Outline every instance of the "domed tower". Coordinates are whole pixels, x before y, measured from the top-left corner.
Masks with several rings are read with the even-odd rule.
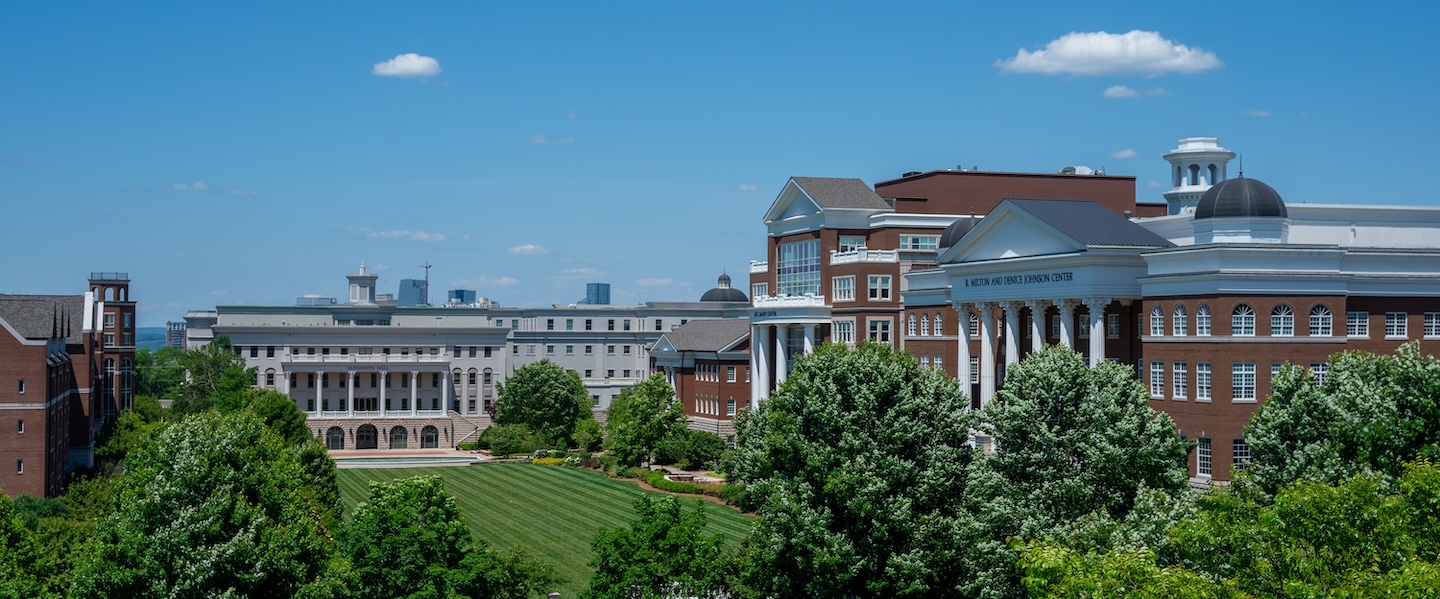
[[[731,288],[731,280],[728,275],[722,273],[717,280],[717,287],[711,289],[705,292],[699,300],[703,302],[744,302],[748,303],[749,300],[745,293],[737,289]]]
[[[1256,179],[1242,176],[1224,181],[1210,187],[1200,198],[1194,210],[1193,224],[1196,244],[1229,242],[1238,243],[1285,243],[1288,235],[1288,212],[1280,195],[1270,186]]]
[[[972,214],[967,217],[963,217],[958,219],[945,229],[937,243],[938,249],[937,255],[946,253],[945,251],[957,244],[969,231],[979,224],[980,218]]]
[[[1193,137],[1179,140],[1178,147],[1162,157],[1171,164],[1172,188],[1163,194],[1168,206],[1168,214],[1189,214],[1194,212],[1201,197],[1211,186],[1226,180],[1228,162],[1235,158],[1236,154],[1220,146],[1216,137]]]

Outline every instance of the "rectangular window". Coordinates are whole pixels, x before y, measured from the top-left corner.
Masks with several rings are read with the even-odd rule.
[[[526,348],[527,350],[527,355],[535,355],[536,349],[536,344],[527,344]]]
[[[832,280],[832,301],[853,301],[855,298],[855,277],[851,275],[842,277],[834,277]]]
[[[23,419],[17,419],[17,433],[22,435],[25,431],[25,423]]]
[[[1251,453],[1247,443],[1242,439],[1233,439],[1232,464],[1234,469],[1238,471],[1243,470],[1248,466],[1251,459]]]
[[[1352,337],[1368,337],[1368,312],[1360,311],[1346,312],[1347,336]]]
[[[937,249],[939,236],[927,235],[900,235],[900,249],[904,250],[921,251],[934,251]]]
[[[847,252],[854,251],[862,247],[866,247],[866,237],[853,235],[839,235],[838,252]]]
[[[627,369],[626,369],[622,371],[623,377],[624,378],[631,378],[631,370]]]
[[[586,345],[584,348],[584,354],[587,355],[593,355],[593,345]]]
[[[736,366],[726,366],[726,382],[734,383],[737,379]]]
[[[1197,401],[1209,401],[1211,398],[1211,362],[1198,362],[1196,370],[1196,397]]]
[[[517,319],[512,319],[511,322],[511,328],[515,330],[519,330],[519,322],[521,322]]]
[[[585,326],[584,330],[589,331],[593,330],[592,329],[593,323],[592,319],[586,319],[585,322]]]
[[[608,369],[606,372],[606,377],[609,378],[614,378],[615,374],[615,370],[613,369]]]
[[[891,275],[869,275],[869,299],[872,301],[889,301],[891,298]]]
[[[1157,399],[1163,399],[1164,395],[1165,381],[1165,366],[1163,361],[1151,361],[1150,368],[1150,393],[1152,398]]]
[[[457,359],[461,357],[462,348],[456,345],[453,349],[453,358]],[[362,351],[363,354],[363,348]]]
[[[970,359],[970,383],[974,384],[978,383],[980,378],[979,367],[979,358],[972,356]]]
[[[122,334],[123,346],[126,347],[130,347],[134,346],[134,340],[133,333],[126,332]]]
[[[555,319],[547,319],[546,326],[546,330],[551,331],[555,330]]]
[[[777,293],[793,296],[799,296],[807,293],[819,295],[821,255],[819,238],[782,244],[777,247]]]
[[[629,319],[624,319],[623,322],[623,330],[627,331],[631,330],[631,320]]]
[[[266,353],[266,358],[274,358],[275,354],[275,346],[267,346]]]
[[[929,355],[924,355],[922,354],[919,358],[919,363],[921,367],[928,369],[930,364],[930,360]]]
[[[854,346],[853,345],[855,341],[855,322],[852,318],[845,320],[834,320],[832,324],[832,333],[835,342]]]
[[[1212,475],[1212,455],[1211,440],[1206,437],[1197,437],[1197,475],[1207,477]]]
[[[1182,361],[1173,362],[1173,388],[1172,399],[1179,400],[1184,400],[1188,398],[1188,382],[1187,363]]]
[[[610,355],[614,355],[616,346],[614,345],[608,345],[607,348],[607,354]]]
[[[1081,313],[1076,315],[1078,327],[1077,336],[1080,339],[1090,339],[1091,333],[1089,323],[1090,322],[1088,312],[1086,313]]]
[[[655,331],[662,331],[663,329],[662,319],[656,317],[655,321]]]
[[[549,355],[554,355],[555,353],[555,346],[553,345],[546,345],[546,354]]]
[[[20,475],[24,473],[24,469],[23,460],[17,459],[16,462],[16,475]]]
[[[129,313],[123,314],[123,324],[124,328],[131,328],[133,323],[132,321],[133,315]]]
[[[593,378],[593,370],[587,368],[584,372],[584,377],[587,378]]]
[[[1058,339],[1060,332],[1060,317],[1058,314],[1050,316],[1050,337]]]
[[[1211,315],[1207,306],[1201,305],[1197,311],[1196,316],[1196,336],[1207,336],[1211,335]]]
[[[574,330],[574,319],[572,318],[570,319],[566,319],[565,324],[565,330],[570,331]]]
[[[1106,319],[1107,331],[1106,335],[1108,339],[1118,339],[1120,336],[1120,314],[1107,314]]]
[[[939,355],[935,355],[933,359],[933,364],[936,370],[943,370],[943,356]]]
[[[869,333],[869,339],[874,342],[888,344],[891,342],[891,319],[868,319]]]
[[[1408,336],[1407,323],[1407,313],[1403,312],[1386,312],[1386,338],[1390,339],[1394,338],[1403,339]]]
[[[565,348],[565,354],[568,355],[573,355],[574,353],[574,345],[566,345]]]
[[[768,283],[756,283],[752,285],[752,299],[756,297],[763,297],[768,296]]]
[[[477,357],[477,347],[472,346],[468,348],[468,357],[472,359]]]
[[[512,347],[512,355],[519,355],[520,351],[520,347],[519,345],[515,345],[513,346]]]
[[[18,379],[17,391],[20,395],[25,393],[25,383],[24,379]]]
[[[268,387],[274,387],[275,383],[274,381],[275,377],[275,373],[272,371],[268,371],[265,375],[265,385]]]
[[[625,355],[630,355],[632,346],[626,345],[622,347],[622,354]]]
[[[1255,363],[1233,363],[1232,368],[1232,401],[1254,401],[1256,388],[1255,369]]]
[[[1431,338],[1440,337],[1440,312],[1428,312],[1424,314],[1424,337]]]
[[[1310,367],[1315,379],[1315,386],[1322,386],[1328,373],[1328,362],[1319,362],[1317,363],[1311,363]]]
[[[104,328],[115,328],[116,319],[114,313],[109,313],[104,315]]]
[[[115,347],[115,333],[104,333],[103,337],[104,343],[104,347]]]
[[[488,359],[492,357],[492,346],[485,346],[483,352],[483,357]]]
[[[726,407],[726,416],[734,416],[736,413],[736,400],[732,398],[727,400]]]
[[[616,330],[615,329],[615,319],[608,319],[608,329],[606,330],[612,331]]]

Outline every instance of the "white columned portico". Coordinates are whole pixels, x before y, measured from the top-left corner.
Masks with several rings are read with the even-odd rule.
[[[410,371],[410,413],[411,417],[417,416],[418,404],[417,397],[418,371]]]
[[[1111,300],[1110,298],[1086,298],[1085,303],[1089,312],[1090,354],[1089,365],[1093,368],[1105,359],[1105,320],[1104,313]]]
[[[354,417],[354,392],[356,376],[356,373],[350,372],[346,372],[347,384],[347,417]]]
[[[752,325],[751,344],[751,408],[758,408],[760,400],[768,396],[769,372],[769,325]]]
[[[1078,304],[1078,300],[1072,299],[1062,299],[1053,301],[1059,310],[1060,321],[1059,340],[1061,346],[1071,349],[1075,349],[1075,336],[1073,328],[1075,317],[1074,309]]]
[[[808,323],[803,325],[803,334],[804,336],[803,351],[805,355],[809,355],[814,351],[816,343],[816,331],[817,325]]]
[[[959,316],[957,320],[959,338],[958,345],[957,377],[961,388],[967,397],[971,394],[970,382],[972,378],[970,362],[970,343],[969,316],[975,308],[974,304],[966,303],[954,304]]]
[[[821,341],[818,327],[823,324],[832,324],[831,311],[823,296],[806,293],[802,295],[758,296],[752,299],[749,321],[752,328],[751,341],[752,369],[751,378],[752,406],[757,406],[788,378],[791,356],[786,350],[795,335],[794,358],[813,351]],[[855,328],[852,323],[849,334],[854,335]],[[790,327],[800,327],[793,334]],[[847,336],[846,341],[854,340]]]
[[[1038,352],[1042,350],[1045,344],[1045,321],[1048,304],[1047,300],[1032,300],[1024,302],[1031,312],[1030,334],[1032,340],[1031,349],[1032,352]]]
[[[382,418],[386,416],[388,408],[387,404],[386,391],[388,384],[388,372],[383,371],[379,373],[380,383],[379,398],[378,400]]]
[[[781,383],[788,379],[788,364],[786,352],[788,341],[788,334],[787,327],[783,325],[778,325],[775,329],[775,348],[774,346],[775,357],[774,361],[776,366],[775,379],[775,384],[777,389]]]
[[[1003,302],[1005,324],[1004,333],[1006,345],[1005,362],[1007,366],[1019,362],[1021,329],[1020,331],[1021,310],[1024,304],[1018,301]]]
[[[996,368],[995,349],[995,323],[994,312],[998,307],[998,303],[994,302],[979,303],[980,311],[981,344],[980,351],[980,395],[982,409],[993,398],[996,388],[995,373]]]

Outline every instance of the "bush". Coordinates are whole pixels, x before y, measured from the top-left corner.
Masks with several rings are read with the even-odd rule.
[[[594,458],[597,463],[597,466],[588,466],[591,467],[597,467],[601,470],[610,473],[614,473],[619,459],[612,455],[601,455],[597,458]]]
[[[458,444],[457,447],[459,450],[466,451],[472,451],[480,449],[480,441],[471,441],[469,442],[463,442]]]
[[[547,466],[556,466],[564,464],[566,462],[566,458],[541,457],[543,458],[536,458],[532,460],[532,464]]]
[[[524,425],[493,425],[481,433],[481,441],[488,445],[496,456],[502,456],[520,453],[530,455],[535,453],[537,447],[544,444],[536,434]],[[546,457],[544,454],[536,457]]]
[[[667,479],[665,473],[661,471],[649,471],[644,474],[643,479],[647,484],[659,490],[676,493],[696,494],[716,497],[727,503],[749,511],[754,511],[747,507],[747,492],[744,486],[736,484],[704,483],[688,483],[675,481]]]
[[[702,470],[715,467],[727,448],[725,441],[712,432],[683,429],[675,432],[660,443],[656,450],[656,463],[673,465],[686,470]]]
[[[621,478],[637,478],[644,479],[650,471],[649,469],[638,467],[629,467],[618,473]]]
[[[585,458],[577,455],[573,455],[563,459],[563,466],[574,468],[583,467]]]

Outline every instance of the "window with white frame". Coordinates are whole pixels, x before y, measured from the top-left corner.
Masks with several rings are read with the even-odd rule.
[[[1162,399],[1164,396],[1165,382],[1165,366],[1163,361],[1151,361],[1150,370],[1150,394],[1153,399]]]
[[[1211,362],[1197,362],[1196,373],[1196,397],[1197,401],[1209,401],[1211,398],[1212,381]]]
[[[1256,375],[1255,363],[1232,363],[1232,401],[1254,401],[1256,396]]]
[[[1196,336],[1211,336],[1211,313],[1208,305],[1202,304],[1197,308],[1196,317]]]
[[[736,400],[732,398],[727,400],[726,407],[726,416],[734,416],[736,413]]]
[[[853,346],[855,342],[855,321],[852,319],[838,319],[833,321],[832,326],[832,333],[835,342]]]
[[[756,297],[764,297],[769,295],[768,292],[769,287],[768,283],[758,283],[752,284],[752,299]],[[660,326],[658,319],[657,321],[657,327]]]
[[[872,301],[889,301],[891,298],[891,275],[869,275],[869,299]]]
[[[1184,400],[1188,398],[1188,382],[1187,363],[1183,361],[1178,361],[1173,363],[1172,375],[1173,379],[1172,394],[1172,399],[1180,400]]]
[[[832,301],[853,301],[855,298],[855,277],[851,274],[850,276],[836,277],[832,278]]]
[[[1058,338],[1060,330],[1061,318],[1059,315],[1052,315],[1050,318],[1050,327],[1051,336]]]
[[[1177,336],[1185,336],[1187,333],[1187,312],[1184,305],[1176,305],[1172,313],[1172,335]]]
[[[1290,306],[1283,304],[1275,306],[1272,310],[1271,319],[1271,336],[1293,336],[1294,330],[1294,312]]]
[[[1332,336],[1332,323],[1333,317],[1331,309],[1327,306],[1322,304],[1314,306],[1310,311],[1309,320],[1310,336]]]
[[[1212,454],[1211,439],[1204,437],[1197,437],[1197,475],[1207,477],[1212,475]]]
[[[1150,315],[1150,326],[1149,328],[1151,336],[1164,336],[1164,316],[1162,307],[1157,305],[1152,308]]]
[[[929,355],[923,354],[919,356],[919,363],[922,368],[928,369],[930,362]]]
[[[928,314],[921,314],[920,319],[920,336],[930,336],[930,323]]]
[[[1348,311],[1346,315],[1347,337],[1368,337],[1368,312],[1362,311]]]
[[[1091,335],[1089,323],[1089,314],[1088,311],[1075,314],[1078,321],[1078,333],[1077,337],[1080,339],[1089,339]]]
[[[934,251],[937,249],[939,236],[933,235],[900,235],[900,250],[922,251]]]
[[[979,358],[973,356],[969,358],[970,366],[970,383],[974,384],[978,383],[980,378],[979,367]]]
[[[1106,314],[1106,335],[1108,339],[1118,339],[1120,336],[1120,314]]]
[[[1440,312],[1428,312],[1424,314],[1424,324],[1423,333],[1426,338],[1431,338],[1440,337]]]
[[[1397,338],[1402,339],[1408,337],[1407,324],[1407,312],[1386,312],[1385,334],[1387,339]]]
[[[811,239],[802,241],[780,244],[777,248],[776,272],[777,276],[777,293],[793,296],[803,295],[807,293],[820,295],[820,239]]]
[[[1316,362],[1309,365],[1314,376],[1316,386],[1322,386],[1328,373],[1328,362]]]
[[[969,336],[973,339],[978,339],[981,335],[980,326],[980,322],[978,314],[972,311],[967,314],[968,328]]]
[[[933,332],[934,336],[939,336],[943,335],[942,316],[942,312],[937,311],[934,316],[933,323]]]
[[[1255,312],[1253,308],[1247,304],[1238,304],[1232,312],[1232,326],[1231,333],[1235,336],[1253,336],[1255,333]]]
[[[854,251],[862,247],[866,247],[866,237],[862,235],[861,236],[851,235],[840,235],[839,240],[838,252],[847,252]]]
[[[1250,462],[1252,457],[1250,449],[1244,439],[1234,439],[1232,449],[1232,465],[1234,469],[1238,471],[1246,469]]]
[[[726,366],[726,382],[732,383],[736,382],[737,378],[736,366]]]
[[[939,370],[943,370],[943,355],[935,355],[933,358],[933,365],[935,369]]]
[[[879,319],[868,319],[869,335],[869,340],[873,342],[888,344],[891,342],[891,320],[887,318]]]
[[[916,314],[912,313],[908,315],[907,335],[911,336],[915,336],[917,333],[917,318]]]

